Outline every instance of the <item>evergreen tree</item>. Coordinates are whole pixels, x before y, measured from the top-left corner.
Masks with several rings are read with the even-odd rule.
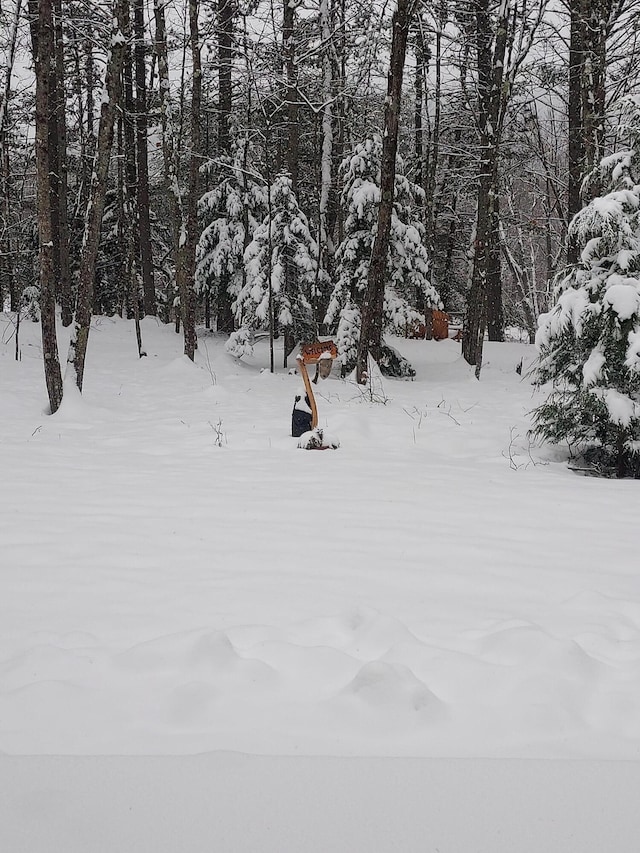
[[[593,200],[573,218],[569,234],[580,250],[578,263],[568,269],[557,288],[557,303],[551,311],[541,317],[536,342],[540,350],[536,376],[536,384],[554,383],[549,397],[534,413],[534,433],[553,442],[566,441],[577,446],[578,452],[604,472],[615,470],[619,476],[640,476],[640,98],[628,101],[625,117],[619,129],[629,148],[604,158],[589,179],[595,186],[609,187],[609,193]]]
[[[227,347],[232,354],[240,356],[250,351],[251,331],[262,328],[283,332],[298,341],[312,340],[316,333],[312,305],[318,278],[318,247],[311,234],[306,216],[300,209],[288,174],[279,174],[268,192],[268,213],[255,231],[253,237],[244,254],[245,279],[234,305],[240,328],[230,337]]]
[[[337,279],[331,298],[325,322],[337,326],[337,343],[340,357],[346,370],[350,370],[355,366],[361,323],[361,310],[366,291],[372,249],[377,227],[377,208],[380,202],[380,168],[383,143],[378,135],[356,146],[352,153],[343,160],[339,170],[343,185],[341,203],[345,213],[344,237],[335,254]],[[424,192],[405,176],[403,160],[398,157],[395,181],[395,195],[387,262],[384,304],[384,326],[387,331],[404,332],[407,326],[424,318],[418,307],[439,307],[440,299],[429,279],[429,261],[424,242],[424,227],[415,216],[417,205],[423,200]]]
[[[221,300],[221,289],[225,287],[233,302],[238,298],[244,282],[244,252],[266,210],[266,191],[250,178],[245,168],[245,147],[244,142],[236,146],[233,161],[227,163],[225,171],[214,188],[203,195],[199,202],[199,217],[204,226],[198,242],[196,257],[196,292],[209,295],[212,300]]]

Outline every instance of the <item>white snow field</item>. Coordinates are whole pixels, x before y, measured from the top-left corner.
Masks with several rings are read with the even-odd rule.
[[[9,853],[100,851],[444,851],[622,853],[640,850],[640,539],[638,482],[586,478],[568,470],[562,451],[529,445],[529,414],[538,399],[525,375],[535,348],[522,344],[487,344],[481,382],[476,381],[454,342],[394,341],[418,371],[414,382],[384,380],[372,397],[335,373],[318,387],[319,423],[342,442],[339,451],[302,451],[290,434],[291,407],[302,380],[281,367],[269,374],[267,343],[260,341],[253,360],[233,361],[220,338],[202,331],[195,365],[182,356],[182,340],[169,326],[143,321],[145,359],[137,359],[133,323],[96,317],[90,337],[83,397],[68,392],[58,414],[47,416],[39,327],[23,322],[17,362],[12,317],[0,314],[0,467],[0,849]]]

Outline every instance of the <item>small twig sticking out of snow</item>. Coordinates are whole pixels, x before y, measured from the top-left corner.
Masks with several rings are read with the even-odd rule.
[[[510,438],[509,445],[506,452],[502,451],[502,456],[509,459],[509,465],[512,470],[518,470],[522,468],[526,469],[531,465],[535,466],[548,464],[548,462],[541,460],[536,461],[533,457],[531,451],[533,445],[529,435],[528,437],[527,455],[529,461],[525,462],[517,462],[516,457],[520,454],[514,449],[516,441],[521,438],[520,434],[516,432],[516,427],[512,426],[510,429]]]
[[[200,342],[203,344],[205,350],[206,364],[209,373],[211,378],[212,384],[214,387],[217,383],[217,377],[215,373],[212,368],[209,354],[207,345],[205,340],[202,338]]]
[[[450,404],[446,410],[442,408],[445,405],[447,405],[444,397],[437,406],[438,411],[442,414],[447,416],[457,424],[455,425],[461,426],[460,422],[456,418],[451,415],[451,408]]]
[[[533,445],[529,437],[528,441],[528,445],[527,452],[530,462],[533,466],[543,465],[545,466],[549,464],[548,461],[542,460],[535,460],[532,455],[531,450]]]
[[[514,451],[514,444],[519,435],[516,431],[516,428],[512,426],[510,429],[510,439],[506,454],[502,451],[502,456],[509,459],[509,463],[511,470],[517,470],[523,467],[527,467],[528,463],[517,463],[515,460],[516,453]]]
[[[422,423],[423,418],[429,414],[421,410],[414,406],[413,411],[417,417],[418,421],[418,428],[420,428]],[[413,413],[404,407],[403,406],[403,410],[412,420],[416,420]]]
[[[222,447],[227,444],[227,440],[226,435],[222,430],[222,421],[220,418],[214,426],[209,420],[208,422],[215,434],[214,444],[219,447]]]

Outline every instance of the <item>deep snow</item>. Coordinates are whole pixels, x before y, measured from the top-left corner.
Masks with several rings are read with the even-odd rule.
[[[14,361],[11,317],[0,314],[1,497],[0,606],[0,751],[13,755],[185,755],[220,749],[279,756],[639,759],[640,751],[640,598],[637,482],[582,478],[567,469],[561,451],[530,446],[526,434],[535,397],[529,382],[514,369],[523,358],[525,373],[535,351],[525,344],[487,345],[482,380],[477,383],[454,342],[395,341],[417,370],[415,382],[384,381],[371,400],[356,386],[333,376],[319,387],[320,424],[341,440],[339,451],[301,452],[289,432],[294,395],[301,390],[300,378],[282,369],[270,375],[265,341],[253,359],[238,363],[225,353],[222,339],[203,333],[195,366],[181,355],[182,341],[170,328],[143,321],[146,358],[137,360],[133,324],[97,317],[91,332],[83,398],[70,392],[56,416],[47,416],[38,326],[21,326],[21,362]]]

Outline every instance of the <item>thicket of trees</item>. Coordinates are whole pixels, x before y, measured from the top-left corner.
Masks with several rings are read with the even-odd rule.
[[[285,338],[285,359],[299,341],[324,333],[337,335],[345,364],[364,373],[368,353],[393,369],[385,354],[384,331],[429,321],[431,309],[440,306],[464,317],[463,355],[480,376],[484,336],[500,342],[511,324],[527,329],[532,340],[539,316],[552,307],[554,287],[580,260],[581,242],[571,219],[606,190],[594,167],[617,146],[621,105],[639,87],[640,0],[400,0],[393,4],[355,0],[5,0],[0,4],[0,298],[6,309],[41,317],[47,382],[52,412],[59,406],[67,382],[81,389],[92,314],[117,312],[137,322],[139,354],[144,354],[138,319],[149,314],[177,324],[188,356],[194,358],[198,322],[230,335],[231,352],[245,353],[257,331]],[[66,326],[74,323],[66,369],[60,363],[55,336],[55,310]]]

